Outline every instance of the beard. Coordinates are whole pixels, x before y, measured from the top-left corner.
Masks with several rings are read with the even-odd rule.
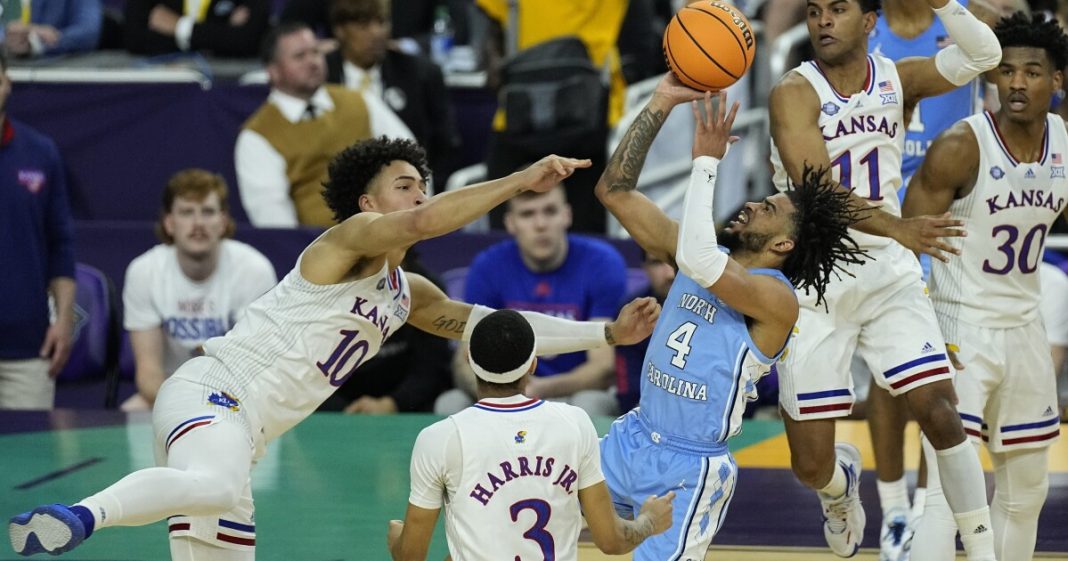
[[[717,240],[719,244],[727,248],[732,253],[759,253],[767,242],[772,236],[765,234],[750,233],[745,231],[735,232],[725,230],[721,230]]]

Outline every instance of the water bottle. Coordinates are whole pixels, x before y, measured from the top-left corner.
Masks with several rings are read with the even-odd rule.
[[[454,31],[450,15],[446,6],[438,6],[435,11],[435,16],[433,24],[431,39],[431,59],[444,70],[447,66],[450,52],[453,46],[454,36]]]

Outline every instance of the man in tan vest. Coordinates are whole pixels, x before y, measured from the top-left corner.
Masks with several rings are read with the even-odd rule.
[[[272,31],[265,43],[263,57],[272,88],[267,100],[245,123],[235,145],[235,163],[241,200],[252,224],[258,227],[333,226],[334,220],[321,195],[329,161],[337,153],[354,142],[376,136],[413,138],[412,133],[394,113],[377,97],[345,89],[341,86],[325,85],[325,60],[312,31],[305,24],[285,24]]]

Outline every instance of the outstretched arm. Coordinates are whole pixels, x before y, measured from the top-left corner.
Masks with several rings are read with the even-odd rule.
[[[638,177],[652,143],[671,110],[679,103],[699,98],[701,94],[684,86],[670,71],[661,81],[652,98],[627,130],[621,142],[612,155],[596,187],[596,196],[620,222],[635,241],[650,255],[669,263],[674,257],[678,225],[644,195],[636,190]]]
[[[942,49],[933,56],[924,58],[916,57],[903,59],[896,64],[902,83],[906,107],[913,107],[920,99],[946,93],[973,80],[984,72],[997,66],[1001,58],[1001,47],[989,24],[997,17],[981,4],[970,2],[967,10],[955,0],[926,0],[943,24],[954,44]]]
[[[309,280],[317,284],[333,284],[341,281],[351,274],[354,266],[408,248],[419,241],[439,236],[457,229],[481,216],[502,202],[523,191],[545,192],[572,174],[575,169],[589,167],[590,160],[578,160],[552,155],[546,157],[524,170],[502,178],[439,194],[414,208],[386,213],[361,212],[330,229],[310,246],[302,258],[301,273]],[[397,177],[388,189],[422,189],[422,180],[410,177]]]
[[[791,71],[773,88],[769,98],[769,108],[772,139],[779,153],[788,176],[795,185],[800,185],[805,164],[817,169],[830,167],[830,159],[818,121],[820,109],[819,97],[806,79],[799,74]],[[947,260],[941,252],[956,252],[951,246],[941,241],[940,237],[964,235],[959,229],[963,222],[940,217],[922,216],[904,220],[872,206],[866,199],[851,193],[850,203],[856,214],[866,217],[853,224],[854,228],[865,233],[892,238],[911,250]]]
[[[660,497],[649,497],[634,520],[624,520],[616,514],[607,485],[602,481],[578,490],[578,497],[594,543],[604,553],[610,555],[620,555],[630,552],[650,536],[664,532],[672,523],[672,502],[676,494],[672,490]]]
[[[608,345],[627,345],[637,343],[650,335],[659,315],[660,307],[653,298],[640,298],[627,303],[613,322],[583,322],[567,320],[534,312],[521,312],[531,325],[537,338],[537,351],[539,355],[558,354],[583,351]],[[407,277],[412,290],[412,308],[408,321],[418,329],[447,338],[468,341],[475,324],[494,310],[481,306],[477,306],[449,299],[439,288],[423,277],[409,273]]]

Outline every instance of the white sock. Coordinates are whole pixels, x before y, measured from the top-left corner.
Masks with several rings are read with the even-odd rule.
[[[103,491],[77,503],[73,506],[82,506],[88,509],[93,515],[95,522],[95,530],[113,525],[112,521],[122,518],[122,510],[121,505],[115,497],[105,491]]]
[[[968,438],[959,444],[944,450],[936,451],[940,480],[944,495],[954,514],[969,561],[979,561],[994,560],[994,539],[989,508],[986,501],[986,489],[985,480],[976,449]]]
[[[910,515],[911,519],[915,520],[923,515],[926,503],[927,493],[927,489],[924,487],[917,487],[913,495],[911,511]]]
[[[848,478],[844,469],[836,456],[835,461],[835,468],[831,479],[826,486],[818,490],[822,498],[830,500],[839,498],[845,494],[848,489]]]
[[[877,486],[878,494],[884,518],[893,510],[906,512],[910,509],[908,494],[907,480],[903,477],[898,480],[887,482],[881,480],[877,480]]]

